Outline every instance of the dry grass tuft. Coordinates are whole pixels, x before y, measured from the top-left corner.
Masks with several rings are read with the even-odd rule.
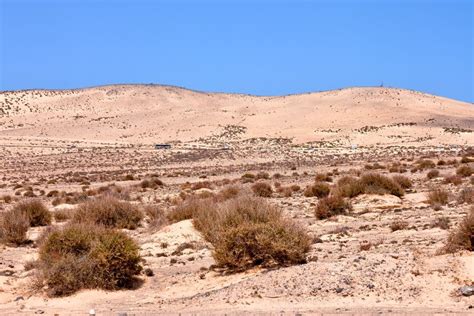
[[[163,209],[156,205],[145,205],[143,209],[143,213],[147,215],[147,219],[148,227],[154,230],[157,230],[167,225],[168,221],[164,211]]]
[[[144,216],[141,210],[128,202],[124,202],[110,196],[103,196],[80,204],[74,214],[72,221],[74,223],[86,223],[100,225],[111,228],[132,229],[136,229],[139,225]]]
[[[61,229],[56,229],[43,236],[39,254],[39,266],[41,279],[48,286],[48,294],[52,296],[65,296],[84,288],[88,289],[97,288],[109,290],[132,287],[135,277],[141,272],[139,249],[136,243],[124,233],[114,230],[92,225],[75,224],[67,226]]]
[[[439,177],[440,173],[439,170],[434,169],[430,170],[427,174],[427,178],[429,179],[433,179]]]
[[[469,204],[473,204],[474,202],[474,188],[470,187],[467,187],[460,191],[459,195],[457,200],[459,204],[463,204],[464,203]]]
[[[390,224],[390,228],[392,232],[399,230],[403,230],[407,228],[408,226],[408,222],[401,220],[395,220]]]
[[[212,201],[209,199],[199,199],[195,197],[190,197],[176,206],[167,214],[167,218],[170,222],[174,223],[185,220],[194,218],[198,214],[203,211],[207,209],[209,204],[212,204]]]

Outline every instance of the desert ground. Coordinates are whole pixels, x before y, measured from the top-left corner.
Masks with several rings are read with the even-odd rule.
[[[74,90],[44,90],[6,91],[0,93],[0,214],[6,214],[23,201],[39,200],[53,216],[51,223],[28,228],[25,242],[21,244],[2,242],[0,246],[0,314],[86,315],[93,308],[98,315],[204,314],[276,314],[281,315],[403,313],[424,314],[474,313],[474,295],[465,288],[474,286],[474,248],[446,251],[449,238],[474,209],[474,105],[410,90],[378,87],[354,88],[277,97],[201,92],[163,85],[112,85]],[[49,231],[66,227],[82,204],[108,195],[141,211],[151,206],[163,213],[158,220],[145,211],[136,228],[119,229],[138,244],[142,270],[133,287],[114,290],[84,288],[67,295],[51,295],[51,286],[38,278],[40,250]],[[179,217],[171,215],[193,202],[210,207],[232,202],[219,200],[229,188],[281,210],[283,218],[303,229],[311,241],[301,262],[264,265],[256,262],[244,269],[232,269],[217,262],[215,245],[196,226],[195,215]],[[398,191],[370,186],[352,195],[342,195],[347,207],[341,212],[323,216],[317,210],[327,197],[340,194],[344,177],[363,179],[367,175],[395,181]],[[314,184],[326,188],[328,192],[310,193]],[[154,144],[170,144],[170,149],[155,149]],[[411,183],[401,185],[393,179],[398,177]]]

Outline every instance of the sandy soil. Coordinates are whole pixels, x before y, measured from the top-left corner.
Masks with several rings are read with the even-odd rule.
[[[305,264],[269,270],[258,268],[246,272],[229,274],[213,268],[212,248],[194,228],[190,219],[152,231],[145,225],[136,230],[128,232],[140,245],[145,267],[153,269],[154,276],[141,276],[143,283],[135,289],[112,292],[86,289],[66,298],[50,298],[41,290],[33,290],[34,270],[25,270],[25,264],[38,256],[35,241],[45,228],[34,228],[29,230],[30,245],[19,247],[0,245],[0,314],[85,314],[93,307],[98,315],[135,314],[232,314],[403,313],[424,314],[473,313],[474,298],[460,295],[458,289],[474,282],[474,255],[469,251],[447,256],[438,254],[448,235],[473,205],[458,202],[459,192],[473,187],[471,178],[463,178],[461,185],[445,184],[443,177],[454,174],[462,154],[472,149],[474,142],[474,106],[470,104],[406,90],[382,88],[354,88],[281,97],[263,97],[195,92],[174,87],[129,85],[62,91],[29,91],[1,92],[0,100],[0,212],[8,210],[29,191],[42,199],[53,212],[61,208],[74,208],[76,204],[53,205],[53,197],[47,197],[48,192],[56,190],[72,194],[114,183],[127,190],[133,203],[153,203],[169,210],[181,191],[194,192],[184,188],[187,182],[211,181],[211,190],[219,191],[225,178],[248,188],[240,179],[243,173],[265,171],[272,175],[279,172],[281,178],[265,180],[275,189],[278,181],[283,186],[296,184],[303,188],[313,182],[316,173],[333,171],[333,183],[340,177],[377,162],[385,167],[376,171],[392,176],[398,173],[387,170],[393,163],[400,163],[415,185],[401,198],[389,195],[363,195],[352,199],[353,213],[318,221],[313,214],[318,198],[304,196],[302,190],[287,198],[276,192],[267,201],[282,207],[285,215],[303,224],[315,240]],[[441,176],[427,180],[428,169],[410,172],[418,159],[423,157],[435,161],[457,159],[457,163],[437,166]],[[432,186],[441,186],[450,191],[450,202],[439,209],[426,203],[426,195]],[[165,185],[156,189],[140,189],[136,184],[151,174],[158,175]],[[389,226],[396,220],[407,222],[406,229],[392,231]],[[449,219],[449,230],[432,225],[440,217]],[[152,145],[164,142],[172,144],[171,150],[155,150]],[[176,249],[185,242],[193,246],[176,254]],[[361,244],[370,244],[369,250],[361,250]],[[12,196],[13,201],[6,202],[4,195]]]

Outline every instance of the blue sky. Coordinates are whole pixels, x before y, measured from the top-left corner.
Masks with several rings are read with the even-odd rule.
[[[473,102],[473,0],[448,0],[298,1],[267,0],[217,1],[139,1],[122,1],[86,0],[80,1],[0,0],[0,90],[43,88],[73,88],[115,83],[156,83],[176,85],[198,90],[247,93],[261,95],[276,95],[333,89],[350,86],[374,86],[381,85],[413,89],[466,101]]]

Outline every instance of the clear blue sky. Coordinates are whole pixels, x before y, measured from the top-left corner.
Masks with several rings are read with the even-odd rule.
[[[198,90],[248,93],[260,95],[276,95],[333,89],[350,86],[384,85],[413,89],[466,101],[473,102],[473,0],[449,0],[297,1],[286,0],[196,1],[124,1],[84,0],[80,1],[0,0],[1,37],[0,56],[0,90],[40,88],[73,88],[116,83],[156,83],[176,85]]]

